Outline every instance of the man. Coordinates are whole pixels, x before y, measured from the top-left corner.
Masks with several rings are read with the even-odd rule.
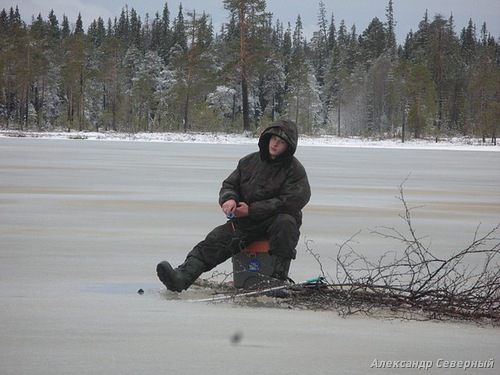
[[[239,252],[253,241],[264,238],[268,239],[274,268],[272,277],[286,281],[290,259],[295,259],[296,249],[300,234],[299,229],[302,223],[302,208],[308,203],[311,193],[306,171],[294,155],[298,141],[298,133],[296,125],[292,122],[279,119],[263,131],[258,141],[259,151],[250,154],[240,160],[235,170],[223,181],[219,196],[219,203],[223,211],[228,217],[235,216],[232,220],[213,229],[204,240],[197,244],[188,255],[184,263],[175,269],[166,260],[157,265],[157,276],[169,290],[179,292],[188,288],[202,273],[210,270]]]

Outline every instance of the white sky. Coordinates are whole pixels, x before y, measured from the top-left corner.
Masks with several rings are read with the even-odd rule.
[[[403,42],[410,29],[416,31],[427,9],[431,20],[435,14],[441,14],[446,18],[453,14],[455,22],[455,31],[458,36],[462,28],[467,26],[469,19],[476,23],[478,35],[483,22],[487,23],[488,30],[496,39],[500,38],[500,0],[393,0],[394,15],[397,22],[396,35],[399,43]],[[152,19],[157,11],[162,12],[165,4],[165,0],[60,0],[0,0],[0,8],[8,9],[17,5],[24,20],[29,23],[32,16],[36,16],[40,13],[46,19],[51,9],[53,9],[60,23],[65,13],[71,23],[75,23],[78,13],[81,13],[86,30],[89,23],[100,16],[105,20],[119,16],[124,5],[128,4],[129,8],[134,8],[144,21],[147,12]],[[388,0],[323,0],[327,11],[328,21],[333,12],[337,28],[343,18],[349,30],[354,23],[358,34],[365,30],[371,20],[376,16],[384,23]],[[279,20],[286,24],[290,22],[293,30],[297,15],[301,16],[305,34],[308,39],[317,26],[320,0],[267,0],[267,10],[273,13],[273,21]],[[185,11],[193,9],[200,13],[204,10],[211,15],[217,32],[221,23],[227,20],[228,12],[224,10],[223,0],[167,0],[172,20],[177,14],[181,1]]]

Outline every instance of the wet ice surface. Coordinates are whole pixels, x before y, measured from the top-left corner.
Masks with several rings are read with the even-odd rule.
[[[192,374],[247,373],[273,374],[388,373],[388,369],[370,367],[374,361],[434,361],[430,373],[454,373],[464,370],[436,368],[436,360],[474,361],[499,360],[500,330],[453,323],[394,321],[361,317],[340,318],[333,312],[317,312],[278,308],[243,307],[230,303],[207,304],[191,302],[208,294],[206,290],[195,288],[179,295],[165,291],[155,276],[155,264],[164,259],[180,264],[191,247],[224,218],[216,202],[220,183],[236,165],[237,159],[257,148],[250,144],[232,145],[13,139],[0,139],[0,329],[1,335],[0,374],[154,374],[175,373]],[[417,208],[412,212],[415,228],[434,252],[444,257],[468,246],[479,222],[481,233],[497,224],[500,216],[500,153],[492,152],[318,147],[300,147],[297,155],[308,171],[314,197],[304,211],[304,222],[297,260],[292,263],[291,277],[299,281],[320,275],[318,264],[306,251],[305,241],[320,258],[325,269],[332,274],[337,246],[359,231],[354,248],[372,256],[400,248],[401,244],[370,234],[384,226],[404,230],[401,202],[395,197],[402,182],[408,204]],[[227,274],[232,267],[229,260],[216,270]],[[475,368],[474,373],[494,374],[496,370]],[[417,368],[403,373],[422,373]]]

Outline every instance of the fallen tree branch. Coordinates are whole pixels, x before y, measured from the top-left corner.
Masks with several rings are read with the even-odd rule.
[[[403,205],[405,214],[399,216],[405,221],[406,233],[385,226],[371,233],[403,244],[401,252],[388,252],[374,260],[356,251],[352,245],[359,232],[340,245],[336,257],[335,278],[330,278],[328,288],[316,292],[314,298],[319,299],[318,294],[324,294],[320,299],[324,308],[335,308],[343,315],[362,312],[369,313],[379,308],[388,308],[392,311],[409,312],[418,312],[420,317],[431,319],[443,319],[447,317],[460,318],[477,321],[485,319],[500,325],[500,223],[482,234],[480,223],[475,229],[472,242],[462,250],[446,258],[437,256],[423,242],[424,237],[419,237],[412,223],[411,213],[414,208],[408,206],[404,196],[403,185],[399,185],[399,198]],[[321,303],[311,302],[316,308],[321,308]],[[306,246],[309,253],[314,254],[307,242]],[[325,277],[325,271],[321,265],[320,271]],[[319,255],[314,257],[319,263]],[[330,297],[326,304],[326,294]],[[299,301],[303,304],[308,302]]]

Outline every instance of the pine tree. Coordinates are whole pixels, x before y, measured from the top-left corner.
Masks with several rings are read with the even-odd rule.
[[[5,8],[0,11],[0,35],[6,35],[9,30],[8,20],[9,20],[6,10],[5,11]]]
[[[44,21],[40,14],[30,27],[29,32],[32,41],[31,43],[33,67],[31,72],[32,76],[31,90],[29,98],[30,104],[36,113],[36,123],[38,130],[48,120],[47,115],[47,111],[44,111],[46,105],[45,101],[47,90],[51,86],[48,81],[51,81],[49,74],[53,67],[59,64],[58,56],[59,36],[57,30],[57,19],[52,11],[49,16],[49,21]]]
[[[87,34],[88,37],[90,42],[92,43],[95,48],[100,47],[103,42],[106,35],[106,32],[103,19],[99,16],[98,20],[94,20],[90,25]]]
[[[207,90],[203,88],[204,81],[206,82],[209,75],[209,63],[207,51],[212,42],[212,33],[208,23],[208,19],[205,13],[198,19],[194,10],[190,15],[191,19],[188,32],[190,37],[189,49],[186,58],[186,64],[181,64],[186,67],[185,76],[185,88],[184,116],[183,121],[184,131],[188,131],[191,127],[190,111],[191,101],[194,96],[202,95]],[[196,88],[192,87],[196,84]]]
[[[277,103],[283,96],[284,61],[280,50],[283,44],[282,37],[278,39],[277,34],[282,34],[282,28],[272,29],[272,18],[270,13],[264,13],[262,19],[262,24],[251,37],[250,42],[253,53],[249,60],[249,70],[251,93],[251,102],[253,105],[253,119],[257,127],[263,116],[273,119],[276,115]]]
[[[151,49],[158,52],[159,56],[163,58],[165,64],[169,65],[168,64],[170,60],[170,50],[173,44],[173,40],[172,31],[170,27],[170,11],[166,2],[160,19],[158,11],[152,25],[152,29],[151,32],[152,36],[151,45]]]
[[[392,60],[395,58],[397,45],[396,40],[395,30],[396,22],[394,18],[393,5],[393,0],[389,0],[388,7],[387,5],[386,12],[386,48]]]
[[[115,36],[120,40],[126,45],[129,46],[130,44],[130,25],[128,8],[127,4],[122,11],[118,20],[117,21],[115,17],[115,24],[114,28]]]
[[[306,42],[303,33],[303,27],[301,17],[298,15],[292,39],[292,51],[289,71],[287,77],[288,84],[287,101],[287,115],[298,124],[299,130],[312,135],[314,126],[319,125],[323,122],[319,117],[322,108],[318,105],[319,95],[320,92],[311,67],[307,59],[305,52],[305,46]]]
[[[361,52],[362,61],[368,69],[385,51],[387,46],[387,40],[386,31],[382,22],[378,18],[374,18],[370,23],[365,31],[360,35],[359,39],[359,43]]]
[[[405,85],[405,93],[408,98],[409,107],[408,116],[408,123],[410,130],[412,130],[415,138],[420,138],[432,124],[436,111],[436,91],[431,72],[424,64],[418,63],[411,66],[409,75]]]
[[[265,0],[224,0],[224,6],[238,22],[239,28],[238,27],[240,41],[239,46],[239,52],[238,67],[240,71],[240,77],[242,101],[243,127],[244,132],[251,129],[250,119],[249,96],[249,76],[248,72],[249,64],[249,57],[252,45],[249,45],[249,39],[255,29],[259,24],[265,11],[266,5]]]
[[[460,49],[462,57],[467,65],[470,65],[476,58],[476,46],[477,42],[475,25],[473,24],[472,19],[469,19],[468,26],[462,30],[460,38]]]
[[[99,79],[103,82],[102,99],[102,112],[100,121],[102,122],[106,131],[111,130],[118,131],[120,109],[123,105],[122,98],[123,97],[119,79],[125,75],[122,69],[122,62],[124,58],[125,51],[125,47],[115,35],[108,35],[101,46],[102,53],[99,56]]]
[[[51,10],[48,17],[48,37],[51,42],[51,47],[56,49],[60,41],[61,36],[61,32],[59,28],[59,23],[55,14],[53,10]]]
[[[498,62],[499,45],[494,41],[487,37],[487,31],[486,24],[482,25],[480,42],[477,49],[477,57],[470,69],[471,73],[468,84],[468,100],[471,125],[466,130],[471,133],[481,136],[484,142],[486,142],[486,137],[490,136],[493,144],[495,144],[500,128],[498,121],[500,117],[500,66]]]
[[[68,17],[65,14],[63,17],[61,32],[61,38],[63,39],[70,35],[71,34]]]
[[[187,42],[186,27],[184,19],[182,4],[180,4],[178,14],[173,23],[172,47],[177,47],[175,48],[180,49],[183,51],[187,51]]]
[[[313,62],[315,69],[316,74],[316,78],[320,86],[323,86],[325,82],[325,71],[326,61],[328,54],[328,29],[327,22],[326,9],[324,3],[320,0],[319,7],[318,21],[319,31],[314,34],[313,41],[315,54],[314,55]]]
[[[159,55],[163,58],[167,65],[169,61],[169,55],[170,49],[173,44],[173,39],[172,32],[170,26],[170,14],[167,3],[165,3],[162,16],[161,44],[159,51]]]
[[[82,35],[84,34],[83,23],[82,18],[80,13],[79,12],[77,19],[74,33],[77,34]]]
[[[5,125],[8,128],[12,119],[21,131],[28,121],[29,100],[28,102],[29,85],[31,77],[29,76],[31,64],[30,42],[28,32],[26,25],[22,22],[17,5],[15,9],[11,7],[8,13],[4,10],[2,13],[3,25],[5,32],[0,34],[0,45],[2,53],[0,53],[0,86],[2,91],[0,97]]]
[[[335,50],[337,46],[337,33],[336,29],[335,22],[334,14],[332,13],[330,21],[329,30],[328,28],[327,47],[328,53],[333,53]]]
[[[75,29],[75,33],[65,38],[62,45],[61,54],[65,57],[61,66],[61,82],[65,97],[67,127],[69,131],[74,128],[75,119],[78,125],[78,130],[83,130],[84,127],[85,85],[87,77],[87,59],[89,51],[86,36],[81,33],[77,33]]]
[[[459,64],[459,50],[458,41],[454,33],[452,26],[452,22],[445,20],[441,15],[436,15],[433,21],[429,26],[428,43],[425,53],[429,69],[432,73],[437,92],[437,116],[435,121],[434,130],[436,136],[448,130],[456,120],[458,115],[450,112],[454,109],[453,97],[454,89],[454,80],[462,75]]]
[[[131,8],[130,13],[129,33],[130,33],[129,37],[129,41],[136,47],[140,50],[144,51],[143,50],[141,43],[141,32],[142,24],[141,20],[136,11],[134,8]]]

